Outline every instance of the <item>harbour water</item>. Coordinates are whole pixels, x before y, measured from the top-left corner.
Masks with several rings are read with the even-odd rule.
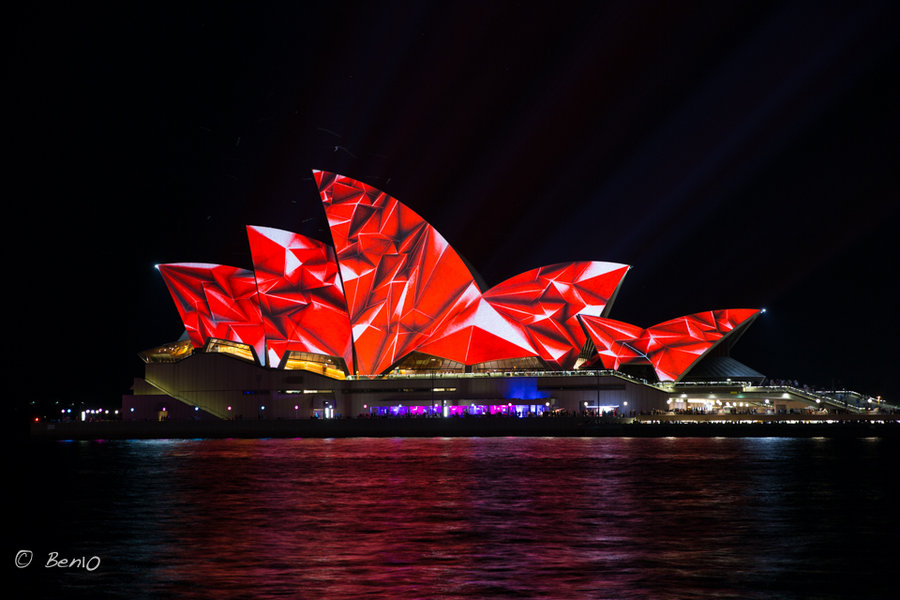
[[[13,454],[6,544],[9,586],[30,591],[28,597],[67,598],[617,598],[896,598],[900,494],[896,468],[900,445],[895,438],[435,438],[148,440],[25,443]],[[21,551],[30,550],[31,563],[20,569],[13,564]]]

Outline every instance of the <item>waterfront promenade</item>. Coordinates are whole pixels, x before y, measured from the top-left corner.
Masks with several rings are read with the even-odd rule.
[[[662,414],[620,418],[562,417],[514,418],[504,417],[432,418],[381,418],[285,420],[173,421],[156,422],[122,421],[59,423],[32,423],[30,433],[32,440],[158,439],[301,437],[305,438],[390,437],[503,437],[507,436],[598,437],[794,437],[841,436],[860,437],[900,435],[900,414],[878,415],[702,415]]]

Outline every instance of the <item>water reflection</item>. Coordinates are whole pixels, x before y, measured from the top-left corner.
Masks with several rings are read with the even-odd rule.
[[[78,553],[95,552],[105,560],[99,573],[42,574],[42,586],[68,593],[91,593],[99,582],[114,597],[182,597],[439,598],[534,597],[546,598],[837,597],[889,589],[886,572],[890,560],[874,549],[898,534],[897,487],[883,476],[882,467],[896,448],[887,440],[540,438],[245,440],[147,441],[59,444],[49,450],[59,467],[42,485],[49,494],[68,494],[67,534],[59,535],[61,520],[51,517],[40,535],[43,541]]]

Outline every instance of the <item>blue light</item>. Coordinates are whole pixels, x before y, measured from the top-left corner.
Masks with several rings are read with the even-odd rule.
[[[537,378],[516,378],[509,380],[509,387],[504,398],[508,400],[513,400],[518,399],[525,400],[544,399],[549,397],[549,393],[537,389]]]

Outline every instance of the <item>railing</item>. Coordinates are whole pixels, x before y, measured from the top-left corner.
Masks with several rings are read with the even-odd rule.
[[[567,377],[571,376],[586,377],[614,377],[642,385],[653,387],[658,387],[663,384],[648,381],[616,370],[609,370],[605,370],[527,371],[505,371],[470,373],[447,372],[396,374],[377,375],[373,376],[367,375],[351,375],[346,377],[348,381],[378,379],[386,380],[409,379],[427,380],[434,379],[486,378],[509,377]]]
[[[870,396],[853,390],[822,390],[820,394],[836,401],[857,406],[864,409],[881,408],[892,410],[900,410],[900,406],[885,401],[877,397]],[[848,401],[853,400],[852,404]]]
[[[656,385],[671,392],[674,388],[682,388],[694,386],[699,387],[740,387],[745,388],[753,385],[751,381],[736,380],[728,379],[724,381],[692,381],[670,382],[660,382]]]
[[[861,413],[866,411],[866,407],[846,402],[836,397],[832,397],[822,392],[810,390],[788,385],[777,385],[775,386],[751,386],[744,389],[748,392],[765,392],[786,393],[815,402],[818,404],[824,404],[857,413]]]

